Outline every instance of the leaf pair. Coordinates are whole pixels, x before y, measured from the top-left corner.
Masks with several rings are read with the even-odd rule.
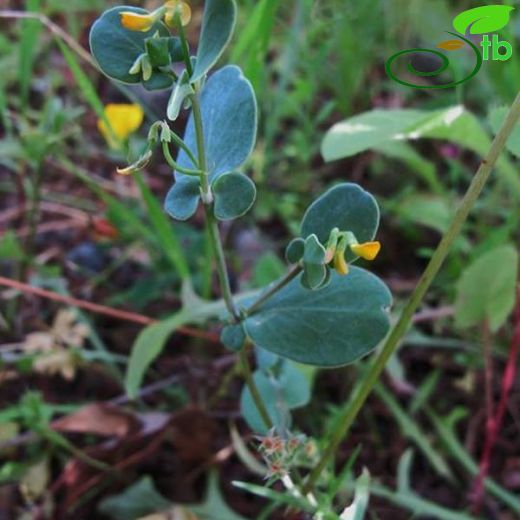
[[[165,24],[159,21],[154,24],[148,32],[132,31],[122,27],[120,16],[122,12],[131,12],[139,14],[147,14],[144,9],[126,6],[118,6],[103,13],[101,17],[94,23],[90,33],[90,43],[91,51],[102,71],[111,78],[124,83],[142,83],[145,88],[152,90],[170,87],[173,83],[173,77],[159,68],[168,66],[173,62],[178,61],[183,58],[179,53],[178,38],[172,38],[168,29]],[[150,67],[149,74],[135,68],[138,61],[144,55],[148,56],[147,61],[140,64],[141,67]],[[129,73],[133,68],[136,73]],[[143,76],[149,78],[143,81]]]
[[[244,175],[236,171],[248,158],[253,148],[256,139],[257,113],[256,101],[253,89],[238,67],[230,65],[221,69],[211,76],[203,88],[200,98],[200,105],[202,117],[206,160],[209,172],[209,179],[215,199],[214,211],[217,218],[224,220],[236,218],[249,210],[256,197],[256,189],[252,181]],[[200,199],[199,180],[191,177],[175,172],[176,182],[169,192],[165,202],[165,209],[176,220],[187,220],[195,213]],[[197,151],[195,121],[192,113],[188,121],[184,137],[184,142],[190,150]],[[182,149],[177,158],[178,166],[192,168],[193,164],[186,152]]]
[[[330,280],[328,264],[333,260],[327,253],[327,245],[333,229],[351,233],[358,241],[363,242],[371,241],[375,236],[379,223],[379,209],[374,198],[359,186],[351,183],[343,183],[330,189],[316,200],[307,210],[302,220],[300,237],[290,242],[286,250],[286,258],[291,263],[302,262],[304,270],[301,280],[304,286],[310,289],[316,289],[325,285]],[[343,252],[345,262],[355,261],[358,257],[348,248]]]
[[[146,10],[129,6],[120,6],[106,11],[93,25],[90,35],[90,48],[102,71],[111,78],[126,83],[141,83],[150,90],[169,88],[173,83],[173,76],[168,73],[167,68],[174,62],[182,61],[183,57],[178,37],[172,38],[167,26],[159,20],[147,31],[125,29],[121,23],[121,13],[149,14]],[[195,67],[190,78],[190,84],[199,81],[218,60],[231,38],[236,20],[236,5],[234,0],[206,0],[201,36],[198,48]],[[143,75],[138,73],[143,66]],[[133,68],[136,73],[129,73]],[[144,56],[142,63],[138,62]]]

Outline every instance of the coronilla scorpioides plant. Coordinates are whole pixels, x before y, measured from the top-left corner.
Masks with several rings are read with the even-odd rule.
[[[376,275],[355,265],[356,259],[374,260],[381,246],[376,240],[380,214],[375,198],[360,186],[347,182],[335,185],[318,197],[304,213],[298,235],[286,246],[287,275],[259,292],[233,295],[218,223],[240,218],[250,210],[256,199],[256,186],[242,169],[255,145],[258,118],[255,94],[249,81],[235,64],[213,70],[232,37],[237,10],[234,0],[206,0],[197,52],[192,56],[184,31],[192,16],[188,4],[172,0],[152,12],[124,5],[105,11],[92,27],[89,46],[101,70],[115,81],[142,85],[149,90],[170,90],[170,96],[164,120],[157,121],[150,126],[146,150],[134,163],[118,172],[130,175],[145,167],[154,153],[161,152],[173,171],[172,186],[165,198],[164,209],[174,220],[187,221],[202,206],[223,300],[207,302],[192,292],[187,266],[179,262],[185,285],[182,309],[171,317],[143,330],[132,350],[126,381],[129,394],[135,396],[145,372],[173,331],[184,324],[202,325],[218,320],[221,324],[221,343],[238,354],[246,384],[241,397],[242,414],[250,426],[264,437],[259,449],[270,466],[270,476],[281,479],[291,493],[315,513],[322,507],[311,492],[400,340],[489,175],[506,138],[518,117],[517,101],[463,201],[461,207],[391,334],[365,374],[318,461],[311,462],[313,469],[298,491],[291,479],[286,446],[303,446],[301,437],[291,432],[290,410],[308,402],[308,384],[293,362],[325,368],[350,364],[373,351],[389,332],[390,291]],[[168,121],[175,121],[184,109],[190,111],[183,138],[170,129]],[[257,370],[251,374],[249,353],[254,348]],[[282,439],[280,454],[270,449],[277,444]]]
[[[230,0],[208,0],[206,4],[197,55],[191,57],[183,28],[190,20],[190,9],[184,2],[168,2],[154,12],[123,6],[107,10],[93,25],[90,38],[91,49],[101,69],[112,79],[129,83],[142,83],[146,89],[171,89],[166,118],[151,125],[147,148],[135,163],[118,171],[128,174],[144,167],[158,148],[174,171],[173,184],[165,199],[164,208],[173,219],[187,221],[202,204],[210,235],[226,312],[222,316],[222,342],[232,350],[241,351],[250,343],[281,358],[322,367],[334,367],[349,364],[370,352],[386,334],[389,326],[388,311],[391,301],[389,291],[379,279],[368,271],[353,265],[358,257],[373,261],[381,245],[375,239],[379,223],[379,210],[375,198],[356,184],[344,183],[333,186],[310,205],[301,220],[300,234],[287,245],[288,275],[254,296],[235,298],[231,291],[217,222],[240,218],[253,206],[256,196],[255,184],[241,169],[254,148],[257,131],[257,104],[252,86],[237,65],[227,65],[213,72],[212,68],[228,44],[235,24],[235,3]],[[167,120],[175,121],[183,109],[190,109],[191,113],[182,139],[170,129]],[[267,424],[273,419],[265,417]]]

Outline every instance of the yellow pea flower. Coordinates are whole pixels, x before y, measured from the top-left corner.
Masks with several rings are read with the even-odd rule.
[[[350,247],[353,253],[362,258],[370,261],[375,259],[379,252],[381,248],[380,242],[376,241],[372,241],[359,244],[352,244]]]
[[[334,256],[334,267],[337,273],[341,275],[347,275],[349,271],[348,263],[346,261],[344,257],[344,252],[338,250]]]
[[[125,11],[120,13],[121,25],[128,30],[145,32],[151,29],[154,23],[163,17],[166,24],[171,27],[175,26],[175,15],[179,13],[182,25],[185,26],[191,21],[191,10],[188,4],[179,0],[169,0],[161,7],[150,13],[146,14]]]
[[[97,125],[99,130],[111,148],[115,149],[120,148],[122,142],[126,141],[130,135],[140,127],[144,118],[144,113],[142,107],[136,104],[109,104],[105,106],[105,114],[112,130],[111,133],[104,120],[99,119]]]
[[[145,32],[151,29],[151,28],[156,21],[156,17],[152,14],[143,14],[132,12],[125,12],[120,12],[120,18],[122,26],[126,29],[133,31],[138,31]]]
[[[174,26],[174,19],[177,12],[179,13],[182,26],[187,26],[191,19],[191,10],[190,6],[186,3],[179,0],[170,0],[165,3],[166,11],[164,18],[165,23],[170,27]]]

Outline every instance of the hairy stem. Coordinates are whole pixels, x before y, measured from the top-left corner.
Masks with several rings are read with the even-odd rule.
[[[413,316],[423,299],[460,232],[468,216],[490,176],[497,160],[504,149],[507,140],[520,118],[520,93],[518,93],[500,130],[493,141],[487,155],[480,165],[448,229],[442,238],[403,311],[388,337],[382,349],[372,362],[364,378],[360,383],[343,415],[340,419],[328,442],[318,463],[311,472],[304,488],[305,493],[311,491],[322,472],[334,455],[339,445],[349,431],[359,412],[380,376],[390,358],[397,349],[402,338],[410,326]]]

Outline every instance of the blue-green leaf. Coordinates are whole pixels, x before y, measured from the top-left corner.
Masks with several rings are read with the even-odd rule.
[[[206,151],[206,156],[211,182],[217,176],[237,169],[246,161],[253,149],[256,137],[257,121],[257,109],[255,95],[250,83],[243,75],[239,67],[232,65],[228,65],[217,71],[209,78],[202,91],[200,100]],[[185,131],[184,140],[188,147],[193,151],[197,150],[194,120],[192,115],[189,120]],[[178,156],[177,161],[180,166],[188,168],[192,167],[191,161],[182,149]]]
[[[193,82],[198,81],[217,61],[224,51],[231,38],[236,20],[236,5],[234,0],[206,0],[201,33],[197,55],[196,63],[191,80]]]
[[[290,242],[287,246],[285,253],[285,255],[287,262],[293,264],[298,262],[302,259],[304,252],[305,241],[301,238],[297,237]]]
[[[136,482],[117,495],[112,495],[102,500],[99,505],[99,511],[108,517],[114,520],[131,520],[143,517],[149,514],[169,508],[172,504],[157,491],[150,476],[143,476]]]
[[[200,196],[199,182],[190,178],[188,182],[177,181],[168,193],[165,203],[165,209],[170,216],[177,220],[184,221],[188,219],[196,212]]]
[[[348,183],[342,183],[331,188],[310,205],[303,218],[301,226],[301,236],[305,238],[312,234],[316,235],[318,240],[323,244],[327,243],[331,230],[336,227],[341,231],[351,231],[360,243],[373,240],[379,225],[379,208],[373,196],[356,184]],[[357,257],[348,250],[345,254],[346,260],[351,261]]]
[[[256,139],[257,113],[256,99],[250,83],[242,74],[238,67],[230,65],[221,69],[211,76],[203,88],[200,101],[205,142],[206,158],[209,171],[210,184],[220,175],[235,170],[245,162],[252,150]],[[168,195],[165,206],[167,211],[175,218],[184,220],[193,214],[198,204],[199,199],[198,180],[188,176],[176,173],[176,183]],[[192,113],[189,118],[184,137],[185,144],[196,154],[197,148],[195,127]],[[181,150],[176,160],[181,167],[193,168],[191,161],[185,151]],[[175,216],[179,213],[172,204],[177,202],[178,195],[172,193],[181,192],[183,204],[188,209],[179,211],[182,218]]]
[[[162,37],[169,37],[170,33],[167,28],[162,22],[158,22],[147,32],[126,30],[121,24],[120,13],[125,11],[146,14],[146,10],[128,6],[118,6],[104,12],[100,18],[93,25],[90,34],[90,45],[91,51],[102,71],[111,78],[126,83],[139,83],[143,79],[141,74],[130,74],[129,71],[138,57],[145,52],[145,41],[157,33]],[[159,85],[164,88],[167,76],[154,70],[151,80],[148,84],[149,88]],[[161,75],[161,81],[153,80],[156,74]],[[170,77],[168,87],[173,81]]]
[[[236,172],[222,175],[215,180],[212,185],[212,190],[215,198],[214,209],[215,216],[220,220],[229,220],[237,218],[245,214],[252,206],[256,198],[256,187],[252,180],[242,173]]]
[[[325,282],[327,275],[327,268],[325,264],[325,260],[326,252],[324,247],[318,240],[315,234],[311,234],[305,239],[303,260],[304,270],[302,277],[302,282],[304,286],[312,290],[319,288]]]
[[[348,275],[342,277],[332,272],[330,284],[314,291],[309,291],[302,287],[297,277],[263,304],[258,311],[245,320],[246,332],[256,345],[286,358],[308,364],[326,367],[346,365],[371,352],[384,337],[389,329],[389,318],[387,310],[391,303],[391,294],[383,282],[369,272],[352,266]]]
[[[221,341],[225,347],[235,352],[239,351],[244,345],[246,340],[246,335],[242,324],[241,323],[237,324],[234,324],[223,327],[220,338]]]

